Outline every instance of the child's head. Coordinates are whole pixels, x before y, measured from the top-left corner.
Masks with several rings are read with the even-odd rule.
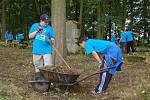
[[[88,39],[88,37],[82,36],[81,35],[78,39],[77,44],[78,45],[82,47],[83,48],[84,48],[84,44]]]

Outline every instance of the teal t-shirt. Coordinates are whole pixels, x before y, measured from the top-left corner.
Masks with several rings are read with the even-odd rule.
[[[23,33],[20,33],[16,34],[16,40],[20,41],[19,42],[24,39],[24,34]]]
[[[133,41],[133,32],[129,31],[127,31],[126,33],[127,39],[127,43],[129,41]]]
[[[111,45],[113,42],[108,41],[104,40],[90,39],[88,39],[85,44],[86,55],[89,55],[93,52],[91,51],[94,51],[98,53],[102,53],[103,54],[109,45]]]
[[[116,35],[114,34],[115,35],[111,35],[111,42],[117,43],[116,42]]]
[[[13,36],[12,33],[9,33],[8,36],[8,40],[13,40]]]
[[[121,42],[126,42],[127,40],[126,39],[127,37],[125,32],[122,32],[121,35]]]
[[[52,38],[54,39],[54,31],[53,31],[52,27],[48,25],[43,27],[39,25],[41,24],[38,23],[36,23],[32,25],[30,30],[29,33],[29,34],[33,32],[39,28],[40,27],[45,34],[42,33],[43,32],[38,32],[34,39],[33,40],[33,44],[32,53],[35,54],[51,54],[52,52],[52,47],[45,36],[45,35],[46,33],[46,35],[49,39],[53,39]]]

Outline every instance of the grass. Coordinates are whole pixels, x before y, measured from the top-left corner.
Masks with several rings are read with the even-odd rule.
[[[4,77],[0,76],[1,77],[5,79],[0,80],[0,100],[39,100],[39,98],[41,98],[40,100],[50,100],[50,98],[54,98],[54,100],[57,98],[61,98],[61,100],[150,100],[150,69],[149,65],[145,64],[144,61],[146,56],[148,56],[148,53],[144,54],[144,52],[134,56],[126,56],[124,60],[125,60],[123,66],[124,71],[123,72],[119,72],[115,74],[110,83],[109,86],[108,91],[107,89],[108,94],[98,95],[93,95],[89,92],[94,89],[99,80],[98,75],[90,78],[79,83],[80,85],[76,87],[71,89],[68,93],[68,91],[56,91],[55,89],[51,89],[46,93],[38,93],[34,91],[33,90],[30,84],[26,82],[30,80],[31,76],[34,72],[34,68],[31,62],[32,62],[32,55],[30,50],[28,49],[24,49],[24,50],[12,48],[12,49],[5,48],[0,48],[1,53],[0,54],[1,58],[0,62],[1,64],[0,69],[3,76],[7,76],[8,77]],[[83,55],[77,54],[75,55],[71,55],[67,57],[67,61],[69,65],[70,65],[72,69],[79,69],[83,70],[79,78],[80,79],[96,71],[98,64],[92,57],[86,57]]]
[[[145,60],[146,58],[145,57],[135,56],[127,56],[126,58],[128,62],[141,62]]]

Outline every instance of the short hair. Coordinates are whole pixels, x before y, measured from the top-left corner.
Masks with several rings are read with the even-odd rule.
[[[79,40],[76,42],[78,46],[81,42],[82,44],[82,41],[87,41],[88,39],[89,38],[85,36],[81,36],[77,39]]]

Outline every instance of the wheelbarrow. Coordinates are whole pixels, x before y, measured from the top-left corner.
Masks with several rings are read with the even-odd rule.
[[[109,68],[102,68],[104,69],[100,69],[100,70],[93,73],[78,80],[76,79],[81,75],[79,74],[68,74],[57,72],[50,71],[46,70],[40,70],[40,72],[35,74],[35,76],[34,74],[31,81],[28,82],[31,83],[33,89],[38,92],[45,92],[49,90],[51,86],[62,86],[68,88],[68,89],[73,86],[84,80],[89,78],[95,75],[103,72],[108,71]]]

